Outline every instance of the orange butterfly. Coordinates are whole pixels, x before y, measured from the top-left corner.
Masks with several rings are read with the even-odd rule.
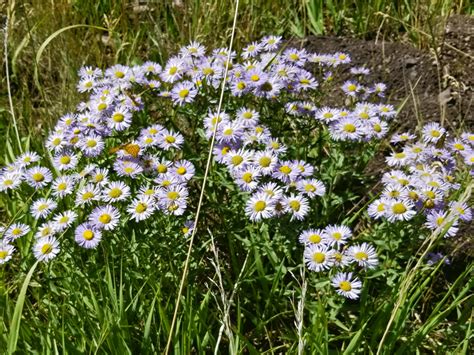
[[[137,158],[138,157],[140,152],[140,146],[134,143],[126,143],[121,145],[114,147],[109,150],[109,151],[112,155],[120,150],[122,150],[135,158]]]

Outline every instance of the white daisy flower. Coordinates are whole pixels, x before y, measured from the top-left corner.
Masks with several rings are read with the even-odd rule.
[[[165,129],[160,133],[158,138],[159,140],[158,144],[161,149],[168,150],[172,148],[179,149],[181,149],[180,148],[184,142],[184,138],[183,137],[180,133],[176,133],[172,131],[169,131]]]
[[[71,152],[66,151],[62,151],[62,152],[58,154],[54,157],[53,162],[54,165],[57,170],[62,171],[70,170],[75,168],[78,162],[78,159],[76,155]]]
[[[48,168],[38,166],[37,167],[33,167],[27,170],[26,173],[26,180],[30,186],[37,189],[42,188],[48,185],[52,180],[52,174]]]
[[[21,223],[14,223],[6,230],[4,236],[4,240],[8,242],[15,240],[25,235],[30,232],[30,228],[28,225]]]
[[[73,224],[77,217],[77,213],[71,210],[69,210],[61,213],[57,215],[53,218],[55,225],[57,231],[63,231],[68,228]]]
[[[95,226],[100,229],[102,228],[106,230],[112,230],[116,228],[119,222],[120,217],[120,213],[118,209],[110,205],[106,205],[104,206],[96,207],[92,212],[88,220]]]
[[[360,266],[366,269],[371,269],[375,268],[378,264],[378,260],[376,252],[373,246],[367,243],[363,243],[360,245],[354,245],[348,248],[347,254],[352,260]]]
[[[97,168],[91,173],[90,177],[90,181],[99,185],[106,185],[108,182],[108,178],[109,170],[106,168]]]
[[[401,199],[394,199],[389,201],[389,205],[386,214],[386,216],[390,222],[400,221],[404,220],[406,221],[410,219],[416,215],[416,211],[413,210],[414,206],[409,200]]]
[[[57,204],[54,200],[47,198],[41,198],[37,200],[31,205],[31,212],[32,216],[36,219],[43,218],[47,217],[57,206]]]
[[[96,248],[101,240],[102,236],[102,232],[91,224],[86,222],[78,226],[75,231],[75,240],[78,245],[87,249],[91,249]]]
[[[348,227],[344,225],[328,225],[324,230],[325,234],[327,237],[327,241],[329,245],[333,246],[335,245],[339,247],[347,243],[348,239],[352,236],[352,232],[349,227]]]
[[[323,245],[308,244],[304,251],[304,258],[307,265],[308,269],[312,271],[319,272],[327,270],[331,268],[334,264],[333,252],[328,245],[321,244]]]
[[[52,221],[47,221],[49,222],[44,223],[39,227],[38,228],[35,234],[35,238],[42,238],[52,236],[58,231],[57,228],[56,224]]]
[[[273,152],[269,150],[264,150],[266,151],[261,151],[255,152],[254,159],[253,158],[254,163],[260,170],[262,175],[271,175],[276,166],[278,162],[278,158],[276,154]]]
[[[130,188],[124,183],[120,181],[115,181],[117,182],[110,182],[104,190],[102,194],[102,200],[106,202],[114,202],[126,200],[130,195]]]
[[[126,108],[122,106],[118,106],[107,119],[107,125],[108,127],[117,131],[121,131],[125,130],[130,127],[132,120],[132,113]]]
[[[64,176],[60,176],[55,179],[52,185],[53,191],[53,195],[62,198],[72,193],[75,186],[76,179],[73,176],[69,175],[62,175]]]
[[[422,128],[422,133],[423,141],[426,142],[436,143],[446,132],[446,130],[437,123],[435,122],[431,122],[427,124]]]
[[[76,206],[81,206],[90,204],[94,201],[99,201],[101,196],[101,192],[99,187],[97,185],[91,184],[87,184],[79,189],[76,194],[76,200],[75,198]]]
[[[286,212],[291,214],[291,220],[295,219],[299,220],[303,220],[307,214],[309,210],[309,202],[304,196],[300,195],[291,194],[290,196],[284,196],[282,202]]]
[[[279,200],[283,195],[283,191],[281,187],[274,182],[269,182],[260,186],[258,192],[262,192],[266,194],[271,198],[275,200]]]
[[[33,163],[37,162],[42,158],[35,152],[25,152],[16,160],[15,164],[23,168],[28,166],[32,164]]]
[[[302,193],[307,195],[309,198],[313,198],[317,196],[322,196],[326,193],[326,189],[323,183],[320,181],[316,179],[305,179],[297,182],[296,187],[298,191]]]
[[[6,172],[8,173],[1,174],[0,177],[0,192],[10,190],[14,190],[21,184],[23,177],[22,173],[16,172]]]
[[[255,222],[272,217],[274,209],[274,200],[267,194],[263,192],[258,192],[251,196],[251,198],[247,201],[246,205],[245,212],[251,221]]]
[[[336,288],[336,292],[341,295],[347,298],[352,299],[357,299],[361,291],[362,284],[358,278],[353,278],[353,274],[350,272],[346,273],[340,272],[334,276],[331,280],[332,286]]]
[[[133,219],[137,222],[147,219],[151,216],[155,209],[155,204],[153,196],[140,195],[142,196],[133,200],[130,205],[127,209],[127,211],[131,217]]]
[[[304,231],[300,234],[299,239],[300,243],[306,245],[319,245],[326,244],[327,240],[327,238],[324,231],[320,229],[310,229]]]
[[[37,260],[46,262],[56,257],[60,250],[59,243],[54,237],[50,236],[48,237],[37,239],[37,240],[33,247],[33,252]]]
[[[15,251],[15,247],[11,245],[4,241],[0,241],[0,265],[5,263],[9,261],[11,259],[14,252]]]
[[[371,203],[368,208],[368,213],[371,218],[378,219],[386,216],[387,209],[389,208],[389,200],[385,199],[381,198],[383,199],[378,199]]]

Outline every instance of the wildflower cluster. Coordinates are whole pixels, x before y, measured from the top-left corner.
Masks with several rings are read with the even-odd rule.
[[[459,220],[469,222],[472,218],[472,210],[466,203],[458,201],[449,201],[453,191],[459,190],[460,172],[467,166],[473,166],[473,157],[474,135],[470,133],[463,133],[460,138],[449,139],[447,131],[437,123],[432,122],[425,125],[422,130],[421,138],[415,142],[416,136],[408,132],[394,135],[391,140],[396,147],[393,153],[386,160],[387,164],[394,169],[384,174],[382,180],[384,187],[380,198],[374,201],[368,208],[369,215],[374,219],[384,218],[391,222],[410,220],[417,215],[425,216],[424,226],[432,231],[437,229],[446,230],[445,237],[451,237],[457,234]]]
[[[226,113],[217,114],[211,113],[205,120],[208,136],[212,134],[215,122],[220,122],[216,134],[217,144],[213,151],[216,161],[225,165],[242,191],[251,192],[251,196],[247,203],[245,211],[250,220],[258,221],[287,213],[291,214],[291,219],[303,220],[309,210],[309,199],[324,195],[326,190],[324,184],[313,177],[315,168],[304,161],[298,160],[286,160],[282,158],[287,149],[278,139],[273,138],[268,128],[259,122],[259,113],[255,110],[243,107],[237,111],[237,117],[233,119]]]
[[[150,62],[140,67],[133,68],[117,65],[103,72],[99,69],[83,68],[80,72],[79,91],[91,93],[88,100],[79,104],[77,112],[65,115],[59,121],[47,139],[46,145],[52,156],[52,169],[39,165],[40,157],[36,152],[27,152],[3,169],[0,175],[0,191],[10,192],[25,185],[34,189],[34,199],[30,207],[30,214],[38,227],[33,231],[36,239],[32,249],[37,259],[47,261],[55,257],[60,249],[58,236],[65,234],[70,227],[75,226],[74,238],[78,245],[85,248],[95,248],[106,233],[114,230],[125,220],[144,221],[157,211],[170,215],[182,215],[187,208],[188,191],[187,184],[196,171],[191,162],[178,158],[184,139],[181,134],[167,129],[158,123],[146,126],[133,125],[133,115],[144,109],[139,96],[127,94],[130,87],[140,84],[151,84],[158,67]],[[15,222],[1,231],[3,237],[0,247],[0,264],[8,261],[15,249],[12,244],[16,239],[30,233],[30,225]]]
[[[322,229],[309,229],[302,232],[299,237],[299,242],[305,246],[304,257],[306,263],[309,270],[316,272],[329,272],[332,274],[331,281],[332,286],[336,288],[336,292],[345,297],[352,299],[358,299],[362,285],[361,281],[353,275],[355,270],[347,271],[356,268],[364,270],[373,269],[378,265],[378,258],[374,247],[367,243],[348,245],[353,235],[351,229],[344,225],[330,225]]]

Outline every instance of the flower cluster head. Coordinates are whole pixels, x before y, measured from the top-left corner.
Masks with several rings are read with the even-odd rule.
[[[309,270],[320,273],[325,272],[332,274],[331,283],[335,288],[338,294],[351,299],[357,299],[360,293],[362,283],[358,278],[353,276],[355,271],[360,270],[367,270],[376,268],[378,264],[378,258],[374,247],[368,243],[356,244],[351,244],[352,233],[351,229],[344,225],[330,225],[322,229],[309,229],[302,232],[299,237],[299,242],[305,246],[304,259]]]
[[[457,234],[459,221],[468,222],[472,220],[472,210],[465,202],[457,201],[450,201],[451,193],[459,189],[459,172],[466,168],[471,169],[474,143],[474,136],[471,132],[462,134],[460,139],[456,138],[450,139],[446,130],[437,123],[433,122],[425,125],[422,129],[422,136],[416,141],[416,136],[408,132],[395,135],[390,141],[395,145],[394,151],[386,160],[387,164],[394,169],[383,174],[382,181],[384,187],[380,198],[371,203],[368,209],[369,216],[375,219],[383,218],[391,222],[410,220],[419,214],[425,218],[424,226],[430,231],[441,230],[447,238]]]
[[[300,160],[286,160],[284,156],[287,149],[284,144],[272,136],[268,128],[259,121],[260,114],[256,110],[243,107],[237,110],[236,116],[232,118],[229,114],[223,112],[218,115],[211,112],[204,120],[208,137],[213,136],[213,130],[216,130],[216,139],[217,143],[213,151],[216,161],[226,166],[241,191],[250,193],[245,210],[251,221],[258,221],[287,213],[291,215],[291,219],[303,220],[309,211],[309,199],[324,195],[326,190],[324,184],[313,177],[315,169],[312,165]]]

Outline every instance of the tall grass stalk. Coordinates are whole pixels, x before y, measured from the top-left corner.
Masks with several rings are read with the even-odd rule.
[[[4,52],[5,70],[5,74],[7,83],[7,87],[8,97],[10,108],[10,113],[12,117],[13,121],[13,125],[18,145],[18,150],[23,153],[22,143],[21,142],[19,133],[18,128],[17,120],[16,119],[12,96],[10,81],[9,68],[8,41],[9,37],[10,15],[10,8],[8,5],[7,12],[7,16],[4,27]]]
[[[181,278],[178,294],[176,298],[176,303],[166,346],[164,353],[168,354],[173,336],[173,332],[179,308],[180,301],[188,271],[194,239],[197,231],[200,213],[203,200],[208,176],[210,169],[213,156],[213,149],[219,123],[216,121],[213,132],[210,145],[202,184],[198,204],[194,221],[194,228],[192,232],[185,262]],[[229,46],[228,47],[228,52],[224,74],[221,85],[221,89],[217,111],[217,116],[218,118],[221,112],[230,61],[236,28],[239,2],[239,0],[236,1],[234,16]]]

